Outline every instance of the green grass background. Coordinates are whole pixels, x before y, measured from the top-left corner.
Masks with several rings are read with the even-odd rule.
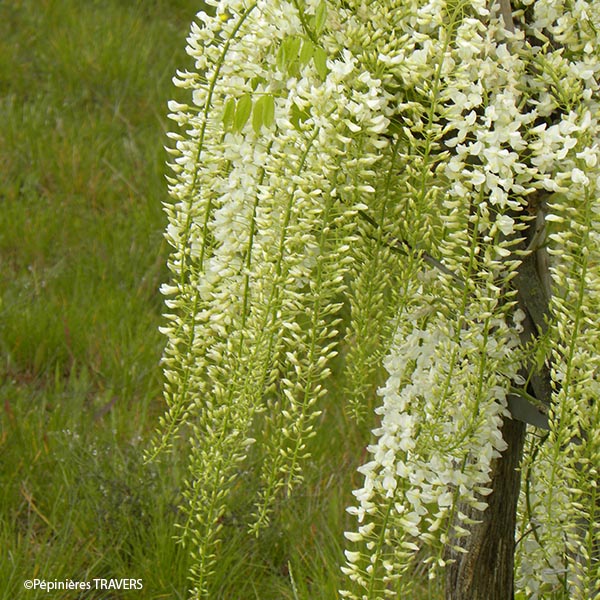
[[[147,466],[142,456],[163,406],[159,363],[163,342],[158,330],[163,303],[157,288],[166,278],[166,246],[163,241],[166,161],[167,99],[177,98],[171,79],[176,69],[189,65],[184,50],[189,23],[201,5],[197,0],[14,0],[0,3],[0,547],[0,599],[149,598],[187,598],[188,555],[174,540],[183,469],[178,454]],[[323,412],[321,432],[311,443],[314,458],[307,468],[307,484],[295,497],[281,500],[272,526],[258,541],[248,536],[234,509],[224,524],[225,537],[212,594],[215,599],[333,599],[340,584],[345,507],[351,502],[351,490],[358,482],[354,469],[363,457],[364,435],[350,428],[334,396]],[[103,577],[143,579],[142,592],[52,592],[23,590],[24,579],[85,581]],[[237,495],[240,507],[254,500],[242,487]]]
[[[187,555],[173,541],[180,473],[176,457],[163,464],[144,466],[142,453],[162,405],[159,361],[163,341],[157,331],[162,307],[158,287],[165,278],[166,245],[162,241],[165,161],[166,102],[175,92],[170,80],[176,68],[186,66],[185,37],[199,3],[193,0],[14,0],[0,3],[0,548],[0,598],[186,598]],[[143,579],[144,591],[127,593],[27,592],[23,580],[37,578],[55,580],[122,577]]]

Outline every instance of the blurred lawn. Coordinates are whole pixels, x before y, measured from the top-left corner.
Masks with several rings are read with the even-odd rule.
[[[121,597],[156,598],[185,597],[186,559],[172,539],[177,500],[178,467],[174,462],[149,468],[141,465],[141,451],[157,414],[162,411],[159,360],[163,341],[157,331],[162,305],[158,284],[165,279],[166,245],[162,242],[165,160],[166,102],[175,92],[170,80],[176,69],[186,65],[185,38],[194,14],[202,7],[197,0],[14,0],[0,3],[0,545],[0,598],[77,598],[75,592],[25,592],[22,581],[29,578],[88,580],[98,577],[144,578],[144,592]],[[120,598],[117,592],[86,594],[85,598]]]
[[[109,1],[31,0],[0,5],[0,160],[3,168],[0,183],[0,275],[3,369],[18,381],[30,381],[56,372],[67,377],[73,369],[87,368],[95,385],[102,389],[111,388],[128,399],[147,394],[149,387],[156,389],[156,364],[161,349],[156,327],[161,301],[156,291],[164,275],[165,249],[162,239],[163,219],[161,205],[167,191],[163,178],[166,100],[173,94],[171,79],[175,68],[184,64],[184,39],[198,1]]]

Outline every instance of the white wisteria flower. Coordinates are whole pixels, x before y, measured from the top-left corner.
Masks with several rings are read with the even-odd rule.
[[[597,467],[600,454],[599,363],[600,358],[599,154],[600,9],[594,1],[514,0],[512,16],[484,0],[305,0],[208,0],[190,30],[187,49],[195,68],[178,72],[174,82],[189,95],[189,104],[169,102],[173,122],[166,237],[172,249],[169,261],[171,279],[161,288],[166,297],[164,370],[167,411],[160,424],[153,455],[184,437],[189,461],[181,539],[191,546],[193,597],[211,597],[211,576],[219,557],[224,517],[242,478],[251,478],[257,495],[245,523],[256,535],[268,526],[279,497],[301,485],[311,436],[334,377],[342,378],[347,411],[372,425],[368,458],[359,470],[362,481],[348,510],[357,525],[346,533],[343,597],[372,600],[385,597],[410,597],[413,561],[423,560],[431,578],[452,565],[491,500],[493,471],[508,447],[502,429],[515,413],[515,396],[533,415],[521,463],[522,481],[517,533],[517,585],[530,599],[561,592],[572,598],[591,598],[599,577]],[[540,285],[526,299],[525,269],[535,270]],[[530,392],[541,369],[546,374],[547,398]],[[380,405],[369,415],[366,399],[377,388]],[[341,346],[342,375],[331,373]]]

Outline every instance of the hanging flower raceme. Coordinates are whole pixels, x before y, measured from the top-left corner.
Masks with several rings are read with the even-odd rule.
[[[570,6],[551,0],[514,6],[513,22],[483,0],[379,0],[370,4],[355,0],[209,0],[210,14],[199,12],[187,42],[195,69],[178,73],[175,83],[190,95],[189,104],[170,103],[174,122],[167,238],[172,247],[166,305],[165,395],[168,407],[155,443],[154,454],[183,436],[190,457],[181,537],[194,554],[193,596],[209,597],[224,518],[241,477],[252,478],[257,498],[245,521],[255,534],[268,524],[278,496],[300,483],[308,445],[330,378],[330,365],[344,330],[348,405],[362,420],[368,418],[364,397],[379,384],[380,364],[387,370],[368,463],[359,469],[365,479],[349,512],[356,517],[356,529],[347,533],[347,597],[372,599],[410,593],[406,573],[417,556],[429,563],[432,577],[446,565],[448,545],[458,552],[476,513],[485,510],[493,464],[506,447],[501,433],[515,397],[527,398],[531,375],[542,363],[551,375],[553,397],[541,399],[535,417],[550,433],[531,436],[524,466],[526,477],[520,510],[519,578],[533,598],[550,584],[584,598],[598,573],[596,477],[583,477],[599,456],[597,390],[598,238],[598,9],[583,1]],[[523,264],[535,256],[544,279],[540,299],[552,292],[552,301],[525,307],[517,293]],[[527,339],[523,332],[527,318],[538,327]],[[561,487],[553,506],[544,489]],[[350,306],[350,320],[342,324],[343,302]]]
[[[416,551],[424,544],[431,546],[425,562],[444,567],[443,546],[453,537],[461,537],[467,533],[468,515],[456,511],[458,499],[476,510],[485,509],[492,460],[506,447],[501,434],[502,418],[506,415],[507,377],[518,377],[518,337],[502,318],[478,318],[486,313],[481,305],[470,306],[468,315],[461,319],[440,309],[429,311],[419,305],[405,316],[397,334],[397,340],[385,362],[390,377],[381,391],[383,405],[375,411],[381,416],[381,425],[373,432],[378,441],[368,448],[373,459],[358,470],[366,476],[363,487],[355,492],[357,505],[347,510],[358,517],[358,531],[345,533],[354,548],[346,552],[348,563],[343,570],[374,598],[387,595],[410,594],[410,577],[403,578]],[[414,290],[421,296],[429,297],[423,287]]]
[[[194,596],[209,594],[211,572],[217,557],[222,520],[242,463],[253,446],[260,445],[261,465],[257,473],[259,493],[248,524],[255,532],[267,524],[274,500],[282,488],[290,490],[301,478],[307,440],[312,432],[338,337],[340,297],[346,287],[345,275],[354,261],[350,248],[356,243],[357,213],[365,209],[375,191],[375,165],[385,154],[390,141],[381,135],[386,130],[389,96],[377,74],[366,67],[367,57],[359,53],[365,32],[353,25],[343,39],[353,43],[350,48],[339,45],[345,24],[322,3],[224,1],[213,4],[214,14],[199,13],[188,40],[188,52],[195,60],[195,72],[179,72],[175,84],[189,91],[193,101],[187,105],[171,103],[172,116],[181,131],[170,135],[174,141],[167,238],[173,247],[169,263],[173,280],[163,288],[170,311],[163,331],[169,340],[164,357],[167,409],[154,452],[169,446],[184,427],[190,454],[190,470],[185,493],[187,521],[182,524],[182,540],[192,545]]]
[[[515,34],[506,31],[500,17],[481,10],[446,27],[454,32],[451,41],[434,28],[447,6],[427,3],[428,24],[419,21],[422,45],[439,59],[409,73],[399,65],[398,119],[407,123],[404,161],[421,169],[411,180],[422,180],[434,203],[428,204],[416,188],[408,208],[422,212],[409,218],[423,224],[443,223],[431,232],[431,242],[454,278],[437,266],[437,276],[447,284],[428,289],[414,280],[412,310],[401,305],[395,341],[385,362],[390,378],[382,388],[381,425],[372,431],[377,441],[369,447],[371,460],[358,470],[364,475],[363,487],[355,491],[357,503],[347,510],[357,518],[357,528],[345,534],[351,543],[344,571],[355,585],[341,594],[353,598],[408,597],[414,578],[403,576],[416,558],[430,564],[430,577],[447,564],[443,546],[465,552],[456,541],[467,535],[473,512],[461,513],[461,506],[485,511],[491,461],[502,452],[501,421],[508,416],[508,395],[527,385],[522,367],[532,360],[551,363],[554,393],[548,406],[550,434],[540,437],[532,428],[520,515],[518,566],[520,588],[537,597],[560,590],[572,597],[596,597],[599,570],[597,477],[599,408],[593,403],[598,387],[597,255],[598,64],[596,30],[597,21],[579,5],[559,26],[537,5],[533,26],[524,20]],[[518,342],[523,315],[511,290],[522,258],[530,252],[546,258],[546,275],[553,293],[549,331],[527,347]],[[531,239],[524,253],[519,240],[530,226],[535,210],[539,210],[544,235]],[[405,97],[412,86],[425,96],[418,105],[431,107],[419,115]],[[556,51],[532,39],[547,39],[555,33],[569,51]],[[463,298],[464,304],[456,307],[455,297]],[[546,426],[541,414],[536,423]]]

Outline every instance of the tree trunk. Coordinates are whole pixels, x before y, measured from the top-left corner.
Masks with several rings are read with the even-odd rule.
[[[511,393],[507,401],[515,419],[505,418],[502,431],[507,447],[501,457],[493,462],[490,485],[492,492],[487,499],[488,507],[482,514],[465,506],[459,506],[459,510],[480,523],[470,526],[470,535],[451,541],[451,545],[457,545],[468,550],[466,554],[447,549],[446,558],[454,560],[447,568],[446,600],[512,600],[514,596],[514,564],[516,515],[521,482],[520,464],[522,456],[526,429],[525,421],[538,427],[547,428],[547,416],[525,398]],[[545,236],[545,199],[543,195],[530,197],[529,214],[536,217],[527,223],[526,238],[520,245],[525,254],[517,271],[513,284],[517,292],[518,306],[525,314],[520,335],[521,342],[525,347],[547,330],[548,307],[551,294],[547,252],[543,244]],[[537,365],[531,362],[522,366],[522,378],[528,382],[527,392],[541,406],[550,407],[552,392],[549,364]]]
[[[481,522],[471,526],[471,535],[453,540],[451,545],[457,545],[469,550],[467,554],[448,549],[446,558],[456,561],[448,565],[446,585],[446,600],[511,600],[514,596],[514,563],[516,515],[520,486],[520,473],[519,468],[525,436],[525,423],[510,419],[504,419],[503,436],[508,446],[500,458],[494,461],[490,487],[494,490],[487,498],[488,508],[482,513],[461,505],[458,510]]]

